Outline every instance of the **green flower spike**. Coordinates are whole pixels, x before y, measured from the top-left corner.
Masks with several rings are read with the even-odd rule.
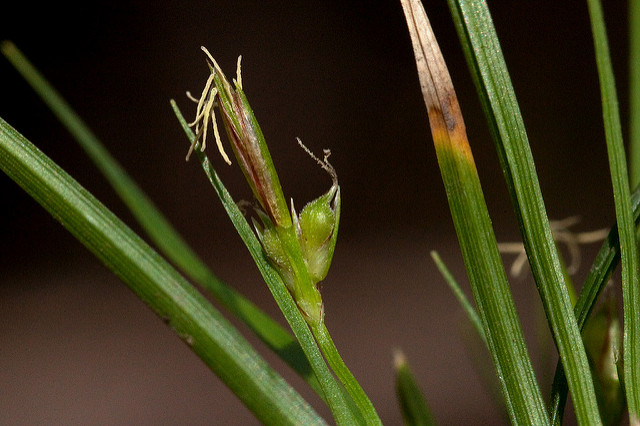
[[[231,85],[216,62],[205,47],[201,47],[208,57],[211,73],[199,100],[194,99],[198,104],[195,121],[189,125],[194,126],[197,138],[202,140],[201,146],[204,151],[208,124],[210,120],[218,149],[225,162],[232,164],[223,147],[213,109],[218,108],[235,156],[259,205],[254,208],[260,221],[252,220],[266,256],[277,271],[309,324],[317,325],[322,323],[324,315],[322,300],[316,284],[326,277],[333,254],[336,242],[340,208],[340,192],[335,171],[327,160],[330,153],[326,150],[324,160],[320,160],[298,141],[305,151],[330,174],[333,184],[327,193],[306,205],[298,216],[293,208],[293,200],[289,210],[264,137],[242,89],[240,58],[238,58],[237,76]],[[195,141],[188,152],[187,159],[196,147]]]

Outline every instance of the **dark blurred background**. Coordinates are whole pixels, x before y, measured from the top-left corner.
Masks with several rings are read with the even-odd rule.
[[[474,341],[460,308],[429,258],[429,250],[438,250],[463,284],[467,284],[434,153],[408,35],[399,1],[321,1],[294,2],[220,1],[185,2],[153,1],[16,4],[4,10],[0,38],[13,40],[54,85],[218,275],[280,320],[277,308],[196,161],[184,162],[188,145],[168,103],[173,97],[190,117],[196,108],[185,96],[185,90],[199,93],[209,73],[200,45],[207,46],[229,76],[234,74],[237,55],[243,54],[243,85],[266,137],[286,193],[300,207],[329,188],[330,179],[296,144],[297,135],[316,153],[330,147],[343,194],[340,236],[331,272],[322,286],[327,324],[345,360],[372,399],[385,424],[402,423],[394,393],[392,350],[400,347],[407,356],[440,424],[499,423],[504,419],[474,366],[485,357]],[[0,424],[251,424],[257,421],[187,347],[111,273],[4,174],[0,179]],[[614,215],[601,119],[598,83],[585,1],[495,2],[489,3],[523,113],[550,218],[582,215],[578,231],[610,226]],[[6,60],[0,58],[0,115],[44,151],[135,230],[141,230],[86,156]],[[492,143],[444,0],[424,4],[452,74],[499,241],[516,240],[517,229]],[[548,349],[537,349],[538,297],[529,275],[511,281],[546,396],[554,361]],[[626,2],[607,0],[605,10],[619,94],[627,91],[627,43]],[[237,200],[252,196],[237,167],[228,167],[217,157],[214,164]],[[325,416],[329,412],[277,359],[274,364]],[[245,334],[270,361],[275,358],[240,325]],[[622,119],[626,123],[627,97],[620,96]],[[595,248],[583,253],[588,265]]]

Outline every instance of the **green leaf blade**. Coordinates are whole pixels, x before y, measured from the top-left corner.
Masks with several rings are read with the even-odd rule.
[[[485,1],[477,0],[463,1],[449,0],[449,4],[470,70],[492,133],[518,220],[534,278],[538,288],[552,333],[565,368],[579,424],[594,424],[600,421],[595,392],[586,354],[578,327],[575,320],[556,245],[553,239],[524,125],[491,17]]]
[[[460,109],[447,68],[423,7],[418,0],[403,0],[402,3],[410,33],[423,95],[427,110],[437,157],[461,251],[488,346],[498,376],[509,416],[514,424],[548,424],[548,418],[540,390],[538,386],[501,259],[477,171],[468,141]]]
[[[629,126],[630,131],[629,152],[629,159],[630,179],[631,187],[634,188],[640,185],[640,1],[634,0],[628,1],[629,19]]]
[[[614,78],[601,3],[597,0],[588,0],[589,9],[601,92],[604,125],[614,198],[620,243],[624,318],[623,359],[626,397],[632,423],[639,420],[640,403],[640,263],[630,198],[630,189],[625,151],[623,140]]]
[[[597,254],[583,285],[575,305],[574,310],[578,326],[582,330],[599,297],[606,285],[611,275],[620,261],[620,246],[617,226],[614,224]],[[568,391],[565,377],[560,363],[558,363],[554,377],[550,406],[552,424],[560,425]],[[640,221],[640,187],[633,194],[631,200],[636,229]]]
[[[468,319],[482,340],[486,345],[486,339],[481,320],[472,304],[467,298],[462,289],[439,255],[437,251],[431,251],[431,256],[438,269],[466,314]]]
[[[394,354],[394,365],[396,372],[396,392],[400,406],[405,425],[418,426],[431,426],[436,424],[435,420],[419,387],[411,371],[403,353],[398,350]]]

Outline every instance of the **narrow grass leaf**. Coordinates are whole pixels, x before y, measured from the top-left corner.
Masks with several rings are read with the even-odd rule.
[[[605,132],[613,190],[621,253],[622,284],[624,317],[623,358],[625,389],[631,422],[638,422],[640,406],[640,278],[638,250],[631,205],[626,159],[621,127],[613,71],[610,58],[602,7],[599,0],[588,0],[597,65],[600,84]]]
[[[620,261],[620,248],[617,225],[614,224],[597,254],[583,285],[575,305],[574,310],[578,326],[582,330],[599,297]],[[558,363],[554,377],[550,406],[551,419],[553,424],[557,425],[561,424],[568,391],[566,380],[562,366]],[[636,229],[640,223],[640,187],[633,192],[631,199],[634,220]]]
[[[244,323],[271,349],[277,354],[299,374],[322,396],[322,391],[301,348],[290,333],[285,330],[275,321],[238,292],[217,278],[199,257],[184,240],[166,218],[113,157],[73,109],[17,48],[11,42],[3,42],[0,49],[69,131],[105,177],[153,242],[165,256],[188,276],[212,294],[223,306]]]
[[[637,187],[640,183],[640,1],[636,0],[631,0],[628,2],[629,14],[629,115],[629,127],[630,131],[629,150],[630,155],[629,162],[630,183],[632,188]]]
[[[220,313],[167,262],[105,207],[68,175],[7,123],[0,118],[0,168],[27,192],[120,278],[176,332],[192,349],[224,382],[263,423],[276,425],[325,424],[312,409],[254,350],[237,331]]]
[[[479,352],[489,348],[485,335],[481,319],[471,302],[462,290],[460,286],[439,255],[436,251],[431,251],[431,256],[443,277],[463,308],[473,329],[464,339],[465,345],[475,365],[475,370],[480,378],[487,392],[496,406],[502,409],[501,413],[505,416],[503,420],[507,420],[506,415],[505,402],[502,396],[498,380],[495,374],[495,370],[492,364],[489,352],[480,354]]]
[[[599,417],[596,396],[585,350],[577,324],[575,320],[556,245],[553,239],[524,125],[501,49],[486,2],[479,0],[448,0],[450,8],[467,61],[498,151],[499,157],[521,230],[524,244],[547,318],[565,370],[574,403],[579,424],[594,424],[599,422]]]
[[[450,271],[442,260],[437,251],[431,251],[431,256],[438,269],[460,304],[464,310],[470,322],[473,326],[481,339],[486,343],[486,339],[481,320],[473,306],[466,296]]]
[[[405,426],[428,426],[436,424],[432,414],[414,376],[409,367],[406,358],[402,352],[398,350],[394,353],[394,365],[396,372],[396,392]]]
[[[358,382],[344,362],[337,349],[324,322],[316,325],[311,325],[312,331],[325,358],[335,374],[343,385],[348,393],[359,408],[363,415],[365,423],[373,426],[382,424],[373,405],[364,391]]]
[[[216,173],[207,157],[199,148],[199,144],[196,143],[194,151],[208,178],[233,224],[250,253],[277,303],[299,342],[315,374],[319,381],[327,402],[337,423],[341,425],[361,424],[363,421],[358,410],[353,406],[353,402],[332,374],[324,360],[312,333],[277,271],[271,265],[265,255],[261,245],[247,221]],[[176,104],[172,99],[171,105],[191,145],[197,140]]]
[[[423,94],[427,108],[436,152],[452,215],[477,308],[483,323],[484,331],[494,365],[497,370],[509,415],[514,424],[548,424],[548,419],[542,396],[538,387],[508,284],[489,216],[458,103],[449,74],[423,8],[418,0],[402,0],[411,36]]]

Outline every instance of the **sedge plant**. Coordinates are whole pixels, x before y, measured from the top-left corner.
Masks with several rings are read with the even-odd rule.
[[[326,171],[332,183],[327,191],[299,210],[286,198],[264,136],[243,89],[239,57],[235,79],[229,81],[207,48],[208,77],[197,103],[193,121],[188,123],[174,99],[170,103],[187,138],[186,159],[196,158],[286,319],[288,330],[215,275],[181,237],[67,103],[12,43],[3,41],[2,51],[73,135],[131,211],[159,251],[155,251],[72,178],[5,121],[0,118],[0,168],[86,246],[167,323],[264,424],[323,424],[327,422],[279,375],[191,282],[198,284],[305,380],[328,406],[337,425],[382,424],[375,407],[341,357],[324,321],[327,312],[318,283],[326,279],[337,244],[342,202],[337,170],[330,164],[328,150],[318,157],[297,140],[314,163]],[[472,302],[435,251],[430,253],[489,353],[508,419],[515,424],[562,424],[565,403],[570,394],[577,424],[619,424],[627,416],[631,425],[639,424],[640,396],[640,294],[637,228],[640,215],[640,191],[631,192],[640,177],[640,101],[632,95],[630,159],[627,163],[600,0],[588,0],[602,100],[605,135],[616,218],[576,299],[547,213],[524,125],[486,0],[448,0],[450,11],[492,136],[521,233],[523,246],[559,358],[552,389],[542,388],[535,373],[493,228],[453,82],[421,1],[401,0],[409,31],[437,160],[473,297]],[[406,425],[428,425],[437,423],[402,351],[395,351],[396,385],[400,409]],[[224,147],[228,145],[254,196],[250,213],[244,212],[223,183],[204,150],[212,138],[224,163],[234,163]],[[631,88],[640,86],[640,1],[630,1],[631,31]],[[621,267],[622,322],[618,318],[615,301],[605,287],[619,263]],[[223,141],[219,120],[227,137]],[[596,302],[605,293],[601,307]]]

